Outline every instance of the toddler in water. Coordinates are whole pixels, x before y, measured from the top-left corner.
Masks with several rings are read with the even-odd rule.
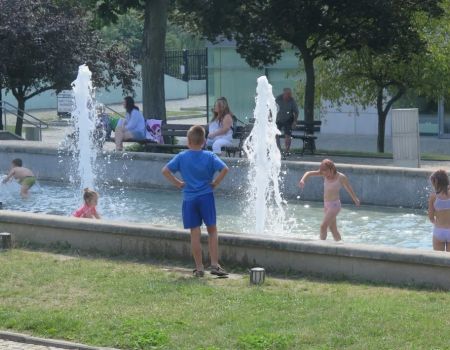
[[[98,205],[98,200],[99,196],[98,193],[85,187],[83,196],[84,202],[85,202],[83,206],[74,212],[73,216],[75,217],[84,218],[95,218],[100,219],[100,215],[97,213],[96,208],[97,203]]]
[[[338,172],[333,161],[326,159],[320,163],[319,171],[309,171],[304,174],[299,183],[299,185],[303,190],[306,180],[311,176],[323,176],[324,180],[324,217],[320,229],[320,239],[324,241],[327,237],[327,231],[329,227],[336,242],[341,240],[341,236],[337,228],[336,218],[341,209],[340,195],[339,194],[341,187],[345,188],[353,200],[356,206],[360,206],[360,202],[349,183],[347,178],[343,173]]]
[[[430,221],[434,224],[433,235],[433,250],[450,252],[450,205],[449,182],[448,176],[445,170],[437,170],[431,175],[430,179],[435,192],[430,195],[429,199],[428,214]]]

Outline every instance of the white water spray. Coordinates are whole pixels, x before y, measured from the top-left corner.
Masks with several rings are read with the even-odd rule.
[[[74,124],[75,134],[75,142],[76,146],[75,153],[78,157],[78,174],[80,178],[80,188],[83,189],[87,187],[94,188],[95,181],[94,166],[96,159],[97,153],[93,137],[96,124],[95,117],[95,107],[93,99],[93,90],[91,80],[91,73],[86,65],[80,65],[77,78],[72,84],[74,95],[74,99],[75,107],[72,113],[72,120]]]
[[[257,87],[256,106],[254,112],[255,124],[249,136],[244,143],[244,150],[249,160],[249,170],[248,179],[249,183],[248,200],[248,208],[250,217],[255,218],[255,229],[256,233],[263,233],[269,229],[270,231],[283,232],[285,223],[285,214],[279,186],[281,162],[281,155],[276,143],[276,135],[281,134],[276,125],[277,106],[272,91],[272,87],[265,76],[262,76],[257,79]]]

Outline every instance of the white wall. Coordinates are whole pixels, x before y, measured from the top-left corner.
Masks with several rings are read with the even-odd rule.
[[[188,81],[188,92],[190,96],[193,95],[201,95],[206,94],[206,80],[192,80]]]
[[[165,75],[165,94],[166,100],[185,99],[188,97],[188,86],[187,82]],[[53,90],[47,91],[34,97],[26,102],[26,110],[45,109],[56,109],[57,105],[57,100],[55,92]],[[120,87],[118,88],[112,88],[108,91],[104,89],[97,89],[96,96],[97,100],[102,103],[107,104],[121,103],[124,96]],[[135,84],[136,102],[142,102],[142,85],[140,81]],[[6,96],[4,89],[2,92],[4,100],[16,106],[18,105],[13,95],[9,92]],[[201,82],[194,86],[194,91],[198,91],[202,88],[196,85],[201,85]]]
[[[339,107],[333,106],[328,103],[326,103],[321,113],[321,121],[322,119],[321,134],[364,135],[378,135],[378,115],[375,107],[369,107],[365,109],[358,107],[347,105],[343,105]],[[389,113],[386,122],[386,136],[391,136],[391,113]]]

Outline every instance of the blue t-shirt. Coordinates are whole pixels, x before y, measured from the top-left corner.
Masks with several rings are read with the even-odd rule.
[[[197,150],[188,150],[179,153],[167,164],[167,168],[173,173],[180,172],[185,184],[183,190],[184,196],[184,200],[191,200],[198,196],[204,195],[213,191],[211,184],[215,172],[220,171],[226,167],[225,163],[215,154],[209,151]]]

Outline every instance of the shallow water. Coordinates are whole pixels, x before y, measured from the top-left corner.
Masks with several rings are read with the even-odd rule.
[[[345,205],[338,217],[338,226],[344,241],[414,248],[431,248],[431,225],[428,221],[424,211],[370,206],[357,207],[349,205]],[[182,228],[181,217],[181,192],[169,191],[115,188],[101,189],[98,210],[104,219],[116,221],[123,221],[165,225],[176,228]],[[15,182],[0,186],[0,199],[5,209],[70,216],[82,203],[82,194],[76,189],[57,183],[40,183],[32,188],[30,198],[22,200],[19,195],[19,186]],[[322,203],[306,202],[300,199],[295,199],[288,202],[286,209],[286,217],[292,227],[290,233],[279,235],[285,237],[294,237],[304,239],[318,239],[319,228],[322,217]],[[253,228],[248,219],[242,215],[245,200],[231,196],[216,195],[216,201],[219,231],[229,231],[249,234]],[[331,232],[328,239],[331,240]]]

